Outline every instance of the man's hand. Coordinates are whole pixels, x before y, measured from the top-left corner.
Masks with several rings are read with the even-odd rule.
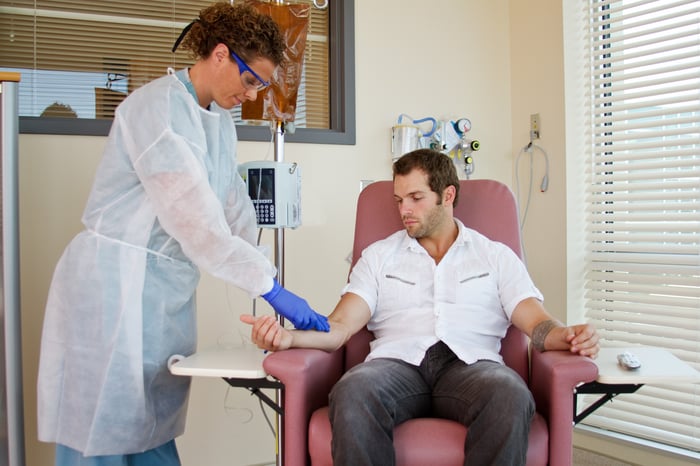
[[[599,336],[595,328],[589,324],[581,324],[565,327],[564,340],[570,345],[569,350],[572,352],[587,356],[595,359],[599,351]]]
[[[517,305],[512,314],[512,320],[515,326],[530,336],[533,345],[538,351],[555,350],[565,350],[595,359],[599,351],[599,337],[594,326],[587,324],[565,326],[550,315],[544,308],[541,302],[534,298],[526,298]]]
[[[252,325],[251,339],[259,348],[270,351],[275,351],[284,350],[290,348],[292,341],[292,334],[281,326],[275,317],[269,315],[255,318],[252,314],[242,314],[239,319],[244,323]]]
[[[571,325],[567,327],[555,327],[549,333],[545,342],[546,349],[565,349],[572,352],[595,359],[598,355],[599,348],[598,343],[599,337],[594,326],[588,324],[582,324],[578,325]]]

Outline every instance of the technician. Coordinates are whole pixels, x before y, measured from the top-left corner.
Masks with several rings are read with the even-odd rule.
[[[192,355],[196,346],[195,292],[201,269],[246,291],[252,299],[260,295],[299,328],[328,330],[327,318],[314,312],[305,301],[286,290],[274,279],[277,270],[256,246],[256,214],[236,167],[236,131],[229,109],[257,97],[283,60],[284,39],[273,21],[245,4],[218,3],[204,9],[176,41],[196,60],[192,68],[171,72],[133,92],[116,110],[114,121],[82,219],[85,228],[67,247],[57,265],[49,293],[42,337],[38,383],[38,434],[41,441],[56,443],[56,466],[180,465],[174,439],[184,432],[190,378],[171,376],[166,362],[172,354]]]

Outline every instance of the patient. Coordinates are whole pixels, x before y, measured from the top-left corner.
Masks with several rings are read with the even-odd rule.
[[[432,416],[450,419],[470,427],[465,446],[465,465],[525,465],[530,423],[534,413],[534,400],[520,376],[504,364],[499,352],[500,342],[511,323],[528,335],[537,351],[564,350],[595,358],[599,349],[597,331],[588,324],[565,326],[555,320],[542,306],[542,295],[534,285],[523,263],[509,248],[465,227],[452,213],[459,197],[459,179],[450,157],[435,151],[420,148],[401,157],[393,165],[394,195],[405,229],[367,247],[352,271],[340,301],[329,318],[330,332],[286,330],[271,316],[241,316],[242,321],[252,325],[252,339],[260,348],[275,351],[296,347],[334,351],[365,326],[376,335],[366,360],[346,373],[333,388],[329,402],[334,466],[394,465],[393,427],[411,418]]]

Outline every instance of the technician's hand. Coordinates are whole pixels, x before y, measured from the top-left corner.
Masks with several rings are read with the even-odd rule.
[[[252,315],[246,314],[242,314],[239,319],[245,323],[252,325],[251,336],[252,341],[260,348],[269,351],[278,351],[288,349],[291,345],[293,337],[290,332],[283,328],[274,316],[264,316],[257,318]]]
[[[593,358],[596,358],[599,351],[599,336],[595,328],[589,324],[579,324],[581,325],[576,325],[565,327],[564,339],[570,346],[569,351]]]
[[[277,280],[274,280],[273,287],[270,291],[262,296],[273,308],[276,312],[292,322],[295,327],[302,330],[316,330],[326,332],[330,330],[327,317],[321,315],[312,310],[306,301],[282,287]]]

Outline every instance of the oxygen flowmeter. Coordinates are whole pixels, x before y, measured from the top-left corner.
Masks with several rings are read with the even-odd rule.
[[[295,228],[301,225],[301,178],[300,167],[295,163],[290,163],[270,161],[251,161],[239,165],[239,172],[247,186],[249,195],[255,208],[258,226],[262,228]]]

